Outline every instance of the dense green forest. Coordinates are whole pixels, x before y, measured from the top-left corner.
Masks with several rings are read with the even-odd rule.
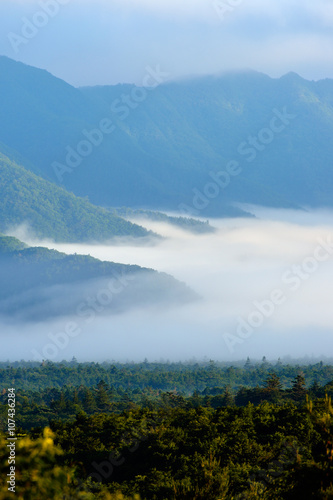
[[[303,366],[278,363],[271,364],[266,361],[252,365],[248,362],[243,366],[231,366],[213,362],[192,364],[176,363],[151,363],[147,362],[130,364],[108,363],[78,363],[74,358],[72,362],[54,363],[50,361],[39,362],[22,362],[8,366],[4,363],[0,363],[0,387],[15,386],[20,396],[18,404],[21,408],[16,420],[23,429],[49,425],[56,416],[67,421],[75,418],[77,412],[95,414],[102,411],[108,413],[120,413],[124,411],[144,407],[156,410],[171,407],[196,407],[200,406],[215,408],[228,405],[245,406],[249,403],[256,405],[264,401],[282,404],[292,402],[296,404],[308,395],[315,398],[333,395],[333,366],[320,364]],[[38,406],[42,411],[36,412]]]
[[[101,363],[79,363],[73,358],[72,362],[53,363],[46,361],[42,363],[23,362],[0,363],[1,408],[0,453],[2,458],[0,500],[12,499],[5,483],[8,451],[6,437],[8,388],[16,388],[17,478],[17,498],[32,500],[44,498],[65,499],[153,500],[314,499],[331,499],[333,495],[333,410],[330,398],[333,393],[333,366],[320,363],[309,365],[266,361],[253,363],[249,360],[231,365],[210,361],[199,363],[151,363],[147,361],[137,364]]]
[[[53,387],[60,388],[66,385],[76,387],[83,385],[94,388],[101,379],[111,386],[125,390],[131,389],[171,391],[175,389],[187,396],[196,391],[202,392],[206,389],[215,390],[228,386],[235,392],[242,387],[251,388],[258,386],[263,386],[269,374],[274,373],[278,376],[284,389],[290,389],[294,380],[300,373],[304,376],[306,387],[310,387],[314,383],[324,386],[333,380],[333,360],[329,360],[326,364],[321,361],[313,364],[303,361],[296,362],[281,360],[271,362],[264,358],[259,362],[249,360],[231,363],[210,360],[205,362],[150,362],[146,360],[141,363],[128,363],[124,364],[113,361],[79,363],[74,357],[73,360],[56,363],[46,360],[42,363],[29,361],[5,362],[0,362],[0,383],[4,386],[17,383],[21,389],[38,391]]]
[[[119,236],[144,237],[153,235],[142,227],[131,223],[104,209],[93,205],[86,199],[80,198],[28,171],[0,153],[0,210],[1,214],[0,231],[4,232],[13,227],[22,224],[28,225],[33,235],[39,238],[46,238],[62,242],[103,241]]]

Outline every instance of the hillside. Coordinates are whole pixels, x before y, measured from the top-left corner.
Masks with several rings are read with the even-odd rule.
[[[149,234],[144,228],[133,224],[99,207],[95,207],[85,199],[79,198],[59,187],[39,177],[13,162],[0,153],[0,231],[5,232],[20,224],[27,224],[35,236],[64,242],[87,241],[98,241],[107,240],[117,236],[145,237]]]
[[[7,237],[1,234],[0,235],[0,255],[4,256],[5,255],[28,248],[28,246],[27,245],[16,238],[12,237]]]
[[[164,213],[155,211],[138,209],[136,210],[125,207],[117,209],[110,209],[112,213],[114,213],[126,219],[136,221],[146,221],[159,222],[175,226],[183,230],[196,234],[200,234],[211,233],[215,231],[215,228],[209,224],[209,221],[204,221],[197,219],[186,217],[177,217],[168,215]]]
[[[56,162],[66,166],[66,157],[68,153],[68,147],[74,147],[87,138],[83,134],[84,129],[89,132],[99,126],[102,119],[110,118],[109,110],[105,115],[104,103],[97,105],[78,90],[45,71],[28,66],[0,56],[0,115],[7,118],[0,123],[0,140],[11,152],[24,158],[24,166],[28,165],[37,174],[42,173],[44,177],[62,185],[79,196],[88,196],[91,201],[97,205],[122,206],[143,201],[149,189],[149,200],[157,203],[164,187],[157,179],[146,174],[145,165],[150,165],[153,160],[140,150],[130,136],[119,125],[111,135],[106,134],[101,144],[93,149],[92,153],[83,159],[76,169],[72,169],[72,174],[57,175],[52,165]],[[123,192],[127,193],[125,203]],[[159,162],[154,161],[158,169]]]
[[[0,113],[8,118],[0,124],[0,141],[12,154],[20,155],[25,166],[82,197],[88,196],[92,203],[105,206],[183,211],[197,215],[244,215],[233,203],[255,203],[278,207],[319,206],[332,204],[331,194],[333,186],[331,171],[333,120],[333,80],[308,81],[292,73],[276,80],[260,73],[248,72],[201,78],[164,84],[151,92],[131,85],[122,85],[76,89],[46,72],[0,56]],[[218,181],[231,160],[239,165],[224,185]],[[130,96],[144,95],[140,103]]]
[[[197,299],[197,295],[189,288],[169,275],[141,267],[100,261],[90,256],[78,255],[69,255],[41,247],[29,247],[18,240],[0,235],[0,280],[1,284],[0,297],[0,314],[9,317],[11,321],[19,319],[26,320],[41,320],[56,316],[64,316],[75,313],[82,317],[89,319],[89,313],[96,312],[107,314],[119,313],[142,305],[153,306],[164,302],[175,305]],[[87,298],[95,299],[95,310]]]
[[[231,179],[227,186],[219,189],[217,195],[210,184],[211,195],[206,196],[209,202],[203,213],[219,211],[222,202],[248,202],[275,206],[308,205],[317,206],[332,205],[333,178],[331,174],[332,168],[333,146],[331,139],[333,131],[333,80],[307,81],[292,73],[276,80],[255,72],[247,72],[223,75],[219,77],[205,77],[162,85],[140,106],[124,120],[128,133],[142,150],[169,163],[169,170],[182,188],[183,202],[194,208],[194,188],[203,194],[206,186],[213,180],[210,174],[225,171],[228,161],[237,160],[242,172]],[[113,105],[116,116],[121,117],[120,96],[132,93],[134,86],[110,86],[81,89],[85,95],[100,102],[104,99],[106,111]],[[205,204],[200,196],[199,205]]]

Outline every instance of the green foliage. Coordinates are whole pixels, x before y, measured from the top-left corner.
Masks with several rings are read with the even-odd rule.
[[[121,491],[125,494],[138,493],[146,500],[187,499],[208,500],[242,498],[286,499],[291,498],[321,498],[321,491],[330,491],[333,479],[329,454],[325,455],[326,436],[327,414],[331,412],[329,405],[318,399],[311,415],[305,406],[298,408],[292,403],[281,407],[266,402],[256,407],[234,408],[230,407],[218,410],[203,408],[190,409],[176,408],[152,412],[140,409],[117,415],[80,416],[72,423],[54,423],[52,427],[68,461],[74,461],[99,484],[103,484],[111,491]]]
[[[37,500],[41,499],[64,500],[91,500],[95,499],[106,500],[140,500],[139,494],[128,497],[120,493],[111,494],[103,487],[96,489],[88,480],[84,483],[76,478],[76,472],[74,467],[59,464],[59,458],[63,456],[62,448],[54,444],[54,435],[49,428],[45,428],[42,436],[34,440],[26,435],[19,436],[16,447],[15,464],[10,467],[14,467],[15,477],[15,492],[8,490],[7,477],[9,470],[7,441],[5,435],[0,434],[0,500],[11,500],[15,498],[22,500]]]
[[[53,444],[53,435],[49,428],[45,428],[43,436],[35,440],[31,440],[29,436],[22,436],[17,440],[15,463],[15,479],[16,485],[15,494],[8,490],[8,485],[6,481],[9,470],[7,441],[4,435],[0,435],[0,454],[2,458],[0,472],[1,476],[0,497],[1,500],[11,500],[13,497],[24,500],[35,500],[38,498],[51,498],[55,500],[61,500],[65,494],[69,494],[70,490],[69,485],[73,477],[73,473],[68,467],[62,467],[57,464],[58,457],[62,454],[62,450]]]
[[[168,365],[144,363],[137,365],[79,363],[74,359],[68,363],[19,363],[0,369],[1,387],[16,386],[17,458],[17,498],[39,498],[131,500],[232,500],[250,499],[277,500],[300,498],[329,499],[333,489],[333,411],[330,397],[309,399],[304,381],[318,376],[317,365],[295,366],[296,376],[291,366],[279,364],[279,376],[272,372],[270,362],[263,372],[261,364],[230,369],[212,361],[201,366],[179,364]],[[263,378],[261,386],[237,388],[215,383],[232,374],[232,378],[247,377],[252,372]],[[197,390],[192,394],[180,393],[174,388],[183,384],[186,372],[192,377],[209,382],[202,393]],[[152,389],[147,383],[150,376],[163,384],[162,374],[167,375],[173,390]],[[0,440],[3,479],[6,468],[6,440],[3,434]],[[6,418],[6,389],[1,392],[0,417]],[[257,397],[256,403],[237,404],[247,389],[247,397]],[[0,500],[8,500],[6,485],[2,482]],[[324,375],[330,373],[332,367],[319,364]],[[280,379],[288,381],[286,389]],[[220,396],[220,405],[214,404]],[[300,399],[299,389],[305,397]]]
[[[302,381],[302,393],[295,392],[295,380],[300,369],[298,365],[278,365],[278,374],[262,372],[260,364],[253,364],[251,369],[242,367],[242,363],[232,369],[227,365],[216,363],[213,372],[211,364],[165,363],[150,363],[146,362],[134,364],[106,363],[79,363],[74,359],[69,362],[55,363],[48,361],[42,363],[30,362],[0,363],[0,388],[4,389],[10,385],[16,385],[20,395],[17,402],[21,406],[18,417],[21,427],[45,426],[59,414],[64,421],[73,418],[78,411],[92,414],[100,412],[117,413],[127,409],[141,407],[149,409],[189,408],[210,407],[215,409],[234,405],[245,406],[250,402],[256,406],[264,400],[282,405],[291,401],[298,405],[303,405],[307,393],[314,398],[332,395],[333,366],[319,363],[300,367],[308,385],[305,389]],[[311,381],[320,379],[322,386],[316,381],[316,388]],[[37,411],[38,407],[43,407],[43,411]]]
[[[318,375],[318,366],[322,369],[322,384],[333,379],[333,366],[317,364],[301,367],[309,387],[303,390],[302,397],[292,389],[299,366],[279,366],[280,376],[263,374],[255,363],[251,370],[241,367],[233,369],[232,383],[230,379],[230,367],[216,364],[213,379],[211,364],[205,365],[175,363],[171,364],[150,363],[146,362],[139,364],[79,363],[74,359],[70,362],[54,363],[47,361],[42,363],[34,362],[18,362],[9,367],[6,363],[0,363],[0,389],[13,385],[18,388],[18,403],[19,409],[17,421],[22,428],[43,427],[60,418],[64,421],[72,421],[78,413],[92,415],[100,413],[118,414],[126,410],[134,410],[141,407],[147,410],[170,409],[174,408],[193,409],[203,407],[216,409],[235,406],[246,407],[249,402],[256,406],[265,401],[274,403],[280,406],[290,402],[300,406],[304,404],[307,394],[312,398],[332,394],[331,381],[320,387],[318,383],[315,396],[310,381]],[[0,397],[0,401],[5,402],[6,395],[4,391]],[[196,387],[201,385],[204,389],[200,391]],[[279,380],[284,379],[284,386]]]
[[[22,250],[27,248],[27,245],[26,245],[22,242],[16,238],[12,237],[7,237],[3,235],[0,234],[0,255],[8,254],[14,252]]]
[[[137,225],[133,224],[102,208],[94,206],[85,199],[78,197],[24,169],[0,153],[0,210],[1,216],[0,231],[5,232],[14,226],[27,224],[37,238],[50,238],[55,241],[64,242],[93,241],[91,242],[106,240],[120,236],[145,237],[152,233]]]
[[[299,372],[303,372],[308,392],[316,391],[315,397],[324,397],[326,392],[333,397],[333,364],[319,362],[312,364],[299,364],[295,362],[286,364],[269,363],[268,369],[263,371],[260,363],[254,363],[250,369],[244,368],[243,362],[234,362],[232,366],[227,362],[216,362],[213,371],[209,362],[159,362],[123,363],[107,361],[100,363],[91,362],[79,363],[74,359],[57,363],[47,361],[43,363],[26,361],[6,362],[0,362],[0,384],[7,385],[11,379],[17,382],[23,390],[40,390],[52,387],[60,387],[67,383],[73,386],[78,386],[82,383],[89,387],[95,386],[101,379],[109,385],[127,390],[145,389],[152,392],[156,391],[171,392],[176,388],[177,392],[190,396],[196,393],[201,398],[208,396],[223,395],[227,389],[232,391],[233,395],[242,388],[267,390],[267,384],[274,372],[278,378],[284,392],[291,389]],[[83,265],[89,270],[88,264],[96,259],[89,258]],[[106,265],[110,263],[99,263]],[[314,390],[314,380],[316,385]]]

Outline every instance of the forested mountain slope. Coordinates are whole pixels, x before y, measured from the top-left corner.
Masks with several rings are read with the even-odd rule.
[[[30,172],[13,162],[0,153],[0,229],[3,233],[18,225],[26,224],[34,236],[63,242],[96,241],[108,240],[118,236],[144,237],[150,235],[144,228],[126,221],[120,217],[92,204],[88,200],[80,198]]]
[[[333,80],[307,81],[292,72],[277,80],[256,72],[235,73],[162,84],[154,89],[141,89],[131,85],[122,85],[76,89],[46,72],[0,57],[0,113],[7,118],[0,125],[0,141],[13,153],[21,155],[30,168],[81,196],[87,196],[97,205],[173,209],[186,206],[195,213],[216,215],[241,214],[231,205],[236,202],[248,202],[281,207],[332,205],[333,109]],[[228,166],[231,161],[238,163],[233,169]],[[229,170],[229,179],[220,174]]]
[[[153,306],[164,302],[168,304],[178,305],[199,298],[192,290],[169,275],[137,266],[100,261],[90,256],[78,255],[69,255],[41,247],[29,247],[13,237],[0,236],[0,313],[11,320],[40,320],[55,316],[62,316],[79,314],[81,318],[88,318],[94,311],[100,314],[110,314],[122,312],[140,306]]]

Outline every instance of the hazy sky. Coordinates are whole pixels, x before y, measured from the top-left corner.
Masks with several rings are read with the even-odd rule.
[[[132,82],[140,84],[146,73],[145,67],[157,65],[173,79],[187,75],[211,73],[246,67],[261,71],[276,77],[292,70],[309,79],[333,78],[333,0],[0,0],[0,53],[34,66],[43,68],[74,85],[113,84],[120,82]]]

